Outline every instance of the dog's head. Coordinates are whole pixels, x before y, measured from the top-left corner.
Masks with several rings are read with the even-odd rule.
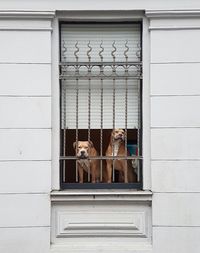
[[[85,159],[89,157],[90,152],[93,147],[93,143],[90,141],[79,141],[78,140],[77,145],[76,147],[76,142],[73,143],[73,146],[76,151],[76,156],[81,159]]]
[[[115,141],[124,141],[125,139],[125,131],[123,129],[117,128],[118,129],[114,129],[112,132],[112,136],[111,134],[112,137],[112,140]]]

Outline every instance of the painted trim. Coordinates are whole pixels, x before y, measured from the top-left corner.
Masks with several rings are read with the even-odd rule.
[[[126,16],[126,11],[120,11],[118,16],[111,20],[112,22],[117,21],[119,22],[123,20],[123,18],[128,18],[128,21],[136,21],[136,18],[143,21],[143,72],[144,76],[143,81],[143,117],[143,135],[142,139],[143,141],[143,152],[144,156],[143,171],[143,190],[151,190],[151,174],[150,151],[150,97],[150,51],[149,46],[150,42],[149,25],[149,20],[143,15],[135,17],[134,15],[132,16],[127,15]],[[59,57],[58,53],[60,49],[59,48],[59,21],[63,21],[63,17],[65,21],[70,21],[73,14],[69,17],[66,13],[60,12],[54,20],[52,24],[53,29],[52,38],[52,190],[60,190],[59,177],[59,151],[60,147],[59,132],[59,117],[60,119],[59,110],[59,71],[58,67],[59,63]],[[90,13],[90,15],[94,16],[94,13],[91,12],[74,12],[74,14],[81,13],[78,17],[80,22],[86,21],[91,17],[85,14]],[[107,17],[109,17],[108,12],[98,12],[99,16],[95,20],[99,21],[99,18],[104,19],[105,17],[105,13],[107,13]],[[111,14],[110,19],[113,17]],[[127,12],[129,14],[131,12]]]
[[[52,28],[44,28],[40,27],[42,28],[29,27],[23,28],[21,26],[21,28],[5,27],[0,27],[0,31],[39,31],[46,32],[44,31],[50,32],[48,31],[52,32]]]
[[[121,10],[104,10],[82,11],[78,10],[80,11],[61,11],[57,12],[57,18],[61,21],[65,21],[69,22],[70,21],[83,22],[87,21],[102,22],[115,22],[132,21],[136,22],[137,21],[141,21],[143,16],[144,16],[144,11]]]
[[[77,190],[57,191],[53,191],[51,194],[51,201],[53,202],[57,202],[86,201],[126,201],[147,202],[151,202],[152,200],[152,192],[150,191],[146,191],[126,190],[85,190],[81,189],[83,190]]]
[[[143,105],[142,103],[143,111],[142,118],[143,126],[143,138],[142,136],[143,144],[143,190],[150,190],[151,188],[151,142],[150,125],[151,120],[150,118],[151,113],[150,93],[150,41],[149,24],[149,20],[145,17],[143,17],[143,25],[142,29],[143,37],[142,41],[143,43],[142,47],[143,51],[143,57],[142,61],[143,63],[143,89],[142,93]]]
[[[138,244],[133,241],[130,245],[129,243],[128,246],[121,243],[120,248],[118,244],[115,244],[115,245],[111,243],[110,245],[106,244],[102,246],[100,250],[98,250],[96,249],[101,247],[92,245],[85,247],[85,243],[82,247],[77,245],[75,249],[72,249],[71,245],[68,246],[64,245],[51,245],[50,252],[51,253],[64,253],[68,252],[72,253],[76,253],[80,252],[85,253],[104,252],[117,253],[121,253],[122,251],[121,249],[123,248],[123,252],[130,253],[134,252],[139,253],[137,252],[144,253],[151,253],[153,252],[152,245],[144,244],[143,243],[138,245]]]
[[[52,179],[51,181],[52,189],[55,190],[59,190],[60,188],[60,171],[59,167],[60,167],[59,163],[60,149],[60,93],[59,88],[60,90],[59,75],[59,54],[60,50],[59,45],[59,23],[57,18],[55,18],[52,23],[53,32],[52,35],[52,72],[51,76],[52,88],[51,86],[52,94],[52,145],[51,149],[52,155],[52,171],[51,175]]]
[[[168,26],[159,26],[161,27],[150,26],[149,28],[149,32],[150,31],[154,30],[159,31],[165,30],[163,31],[174,30],[199,30],[200,28],[200,26],[170,26],[172,27]]]
[[[146,10],[145,13],[146,17],[151,18],[176,18],[174,17],[183,18],[200,17],[200,9],[198,10]]]
[[[0,11],[0,16],[1,20],[3,18],[8,19],[6,18],[13,19],[53,19],[55,16],[55,12],[51,11],[42,12],[40,11],[22,11],[18,10],[20,11]]]

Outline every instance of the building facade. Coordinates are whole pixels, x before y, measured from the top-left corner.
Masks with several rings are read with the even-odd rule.
[[[200,187],[198,181],[200,161],[200,150],[198,146],[200,137],[200,121],[196,112],[200,102],[199,70],[200,64],[200,3],[194,0],[186,1],[167,1],[159,0],[125,1],[104,0],[95,2],[90,0],[63,0],[7,1],[1,0],[0,5],[0,138],[1,142],[0,147],[0,252],[11,253],[116,252],[151,253],[200,253],[200,207],[199,203]],[[141,172],[137,172],[138,182],[131,184],[119,183],[116,188],[114,184],[99,185],[90,183],[88,187],[63,182],[61,178],[65,172],[65,150],[70,140],[71,144],[78,141],[75,130],[80,128],[80,134],[91,127],[91,137],[95,136],[92,130],[96,129],[100,131],[103,127],[95,127],[92,120],[85,126],[84,119],[97,116],[91,108],[104,108],[99,96],[101,89],[97,93],[94,102],[89,100],[95,97],[90,89],[87,95],[89,109],[80,121],[77,106],[74,111],[62,105],[73,103],[75,107],[82,97],[70,90],[62,91],[62,64],[68,50],[77,61],[73,65],[77,67],[82,45],[79,41],[86,41],[86,36],[91,37],[86,44],[87,49],[86,54],[90,63],[90,46],[95,51],[94,37],[101,33],[111,46],[109,51],[115,64],[116,50],[121,51],[125,58],[131,48],[131,41],[140,43],[140,51],[139,60],[132,59],[128,64],[136,67],[141,66],[139,75],[140,97],[132,90],[138,105],[132,110],[139,112],[140,117],[124,117],[126,123],[121,127],[129,130],[129,124],[136,124],[127,136],[135,133],[136,146],[141,148],[141,153],[137,154],[136,161],[141,154],[142,163]],[[99,111],[113,111],[112,118],[118,103],[125,104],[125,112],[132,105],[129,87],[125,89],[125,100],[120,100],[121,94],[117,92],[117,81],[108,93],[111,98],[111,106]],[[112,129],[118,121],[117,116],[109,123],[109,115],[107,120],[102,116],[107,129]],[[104,42],[98,41],[98,47],[107,50]],[[119,84],[129,85],[126,75]],[[73,131],[66,127],[66,120],[70,120],[69,125]],[[117,176],[120,182],[124,180],[120,173]],[[106,57],[99,49],[97,55]],[[107,138],[106,132],[102,132],[102,138]],[[129,44],[123,36],[130,37]],[[107,97],[102,95],[102,101],[106,101]],[[71,116],[65,119],[66,111]],[[75,76],[74,82],[82,78]],[[67,58],[64,65],[71,63]],[[120,60],[120,64],[126,67],[125,63]],[[64,33],[60,24],[64,24]],[[105,83],[101,75],[99,80]],[[100,61],[97,66],[104,66]],[[72,173],[71,178],[78,176]],[[93,84],[89,76],[89,84]],[[111,61],[109,57],[106,64]],[[120,44],[117,39],[125,44]]]

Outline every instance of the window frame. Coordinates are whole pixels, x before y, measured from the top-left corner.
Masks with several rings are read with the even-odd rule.
[[[60,13],[54,20],[52,25],[53,29],[52,42],[52,190],[62,190],[60,184],[60,172],[59,168],[60,146],[60,110],[59,91],[60,87],[59,82],[59,56],[60,52],[59,35],[59,26],[60,22],[68,22],[72,19],[80,23],[81,22],[93,21],[94,22],[106,22],[111,20],[115,22],[124,22],[122,21],[136,22],[137,21],[142,22],[142,55],[143,69],[142,110],[142,143],[146,145],[142,145],[143,161],[142,172],[143,184],[142,189],[139,187],[140,190],[151,190],[150,183],[150,132],[149,125],[150,125],[149,106],[150,102],[149,91],[149,30],[148,32],[149,23],[146,17],[144,17],[143,13],[128,13],[124,10],[119,16],[115,16],[115,12],[104,14],[106,13],[99,12],[99,15],[95,16],[90,12],[88,16],[85,12],[81,14],[77,12],[73,13]],[[101,183],[103,187],[98,187],[98,189],[115,189],[120,190],[119,183],[118,182],[117,187],[110,186],[106,183],[105,185]],[[124,182],[122,189],[133,189],[133,185],[131,183],[128,187],[124,187]],[[68,187],[68,189],[83,189],[86,187],[78,187],[76,182],[76,188],[72,187]],[[89,188],[93,190],[97,188],[93,186]],[[138,189],[135,186],[134,189]]]

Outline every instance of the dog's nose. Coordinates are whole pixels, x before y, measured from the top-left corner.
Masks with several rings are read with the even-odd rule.
[[[81,152],[82,157],[85,153],[85,151],[81,151]]]

